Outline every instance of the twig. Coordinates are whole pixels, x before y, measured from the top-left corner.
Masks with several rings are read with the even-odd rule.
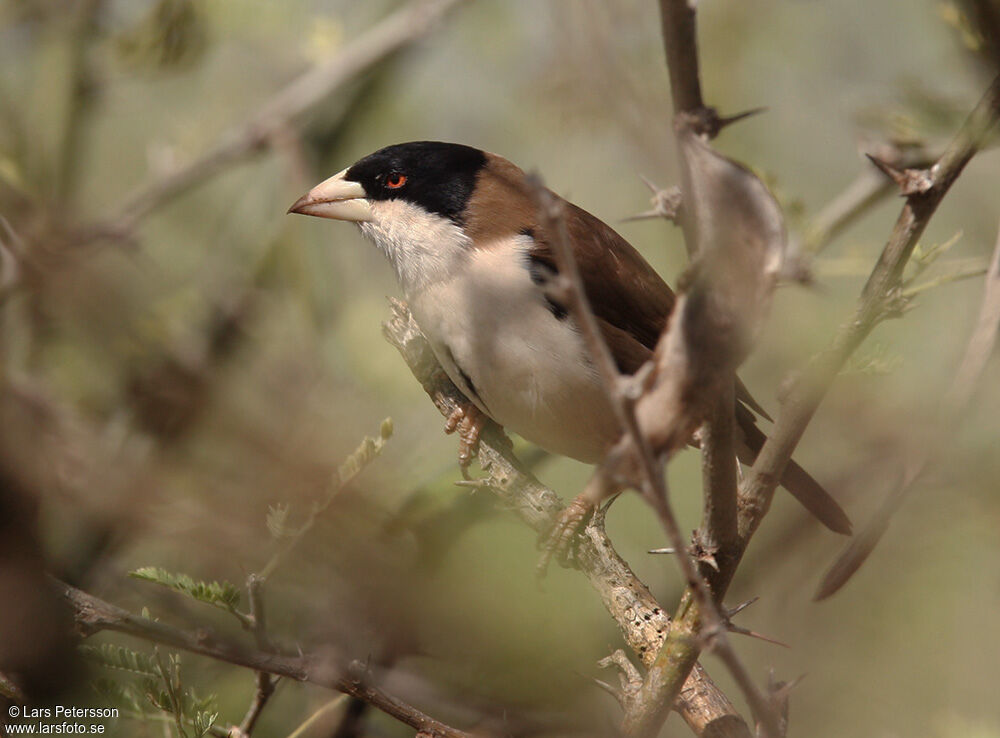
[[[739,492],[739,523],[740,545],[738,556],[712,579],[716,597],[720,598],[724,595],[750,540],[769,508],[775,490],[794,449],[830,385],[844,363],[877,323],[885,317],[885,307],[895,288],[899,285],[903,268],[932,214],[965,165],[978,149],[995,123],[1000,102],[1000,77],[997,77],[939,160],[930,170],[934,184],[925,191],[909,195],[892,234],[863,291],[854,319],[844,327],[827,350],[815,358],[786,395],[774,430],[759,454]],[[653,668],[666,667],[694,658],[691,639],[677,638],[664,644]],[[697,613],[691,619],[697,623]]]
[[[866,166],[859,175],[839,194],[815,215],[804,239],[804,250],[811,255],[819,254],[827,245],[850,225],[876,205],[897,190],[894,180],[883,172]],[[891,143],[881,143],[868,155],[871,160],[884,163],[897,170],[922,169],[931,165],[935,159],[923,145],[901,147]]]
[[[993,82],[940,158],[930,169],[934,184],[928,191],[908,196],[891,235],[863,290],[853,319],[842,328],[829,347],[813,359],[808,367],[786,394],[775,428],[762,449],[740,491],[740,535],[744,548],[770,506],[774,491],[797,443],[837,374],[848,358],[884,316],[886,302],[899,285],[903,270],[917,242],[938,205],[962,170],[982,144],[1000,115],[1000,75]]]
[[[906,288],[900,292],[900,297],[904,300],[908,300],[924,292],[938,287],[944,285],[989,274],[987,267],[981,266],[974,266],[972,267],[961,268]]]
[[[703,522],[698,535],[700,546],[715,559],[717,569],[735,555],[739,545],[737,497],[737,458],[734,446],[735,420],[734,412],[735,404],[734,381],[723,384],[723,390],[714,404],[711,414],[701,428],[703,495]],[[718,603],[720,597],[713,592]]]
[[[658,731],[701,649],[700,635],[709,639],[733,675],[768,735],[777,738],[781,731],[778,717],[726,639],[725,620],[717,608],[726,586],[710,588],[692,560],[669,507],[662,470],[644,453],[639,453],[645,483],[651,487],[652,500],[689,586],[680,604],[670,636],[659,651],[631,708],[626,713],[622,732],[629,736],[652,736]],[[734,567],[739,558],[738,524],[733,423],[735,374],[720,378],[721,392],[712,405],[705,428],[706,441],[703,447],[703,477],[705,481],[705,511],[702,537],[704,544],[722,554],[726,564]],[[721,126],[697,125],[697,119],[719,122],[713,110],[705,109],[700,90],[694,4],[686,0],[659,0],[675,120],[688,119],[694,132],[713,137]],[[697,247],[698,239],[694,208],[688,206],[681,221],[689,254]],[[674,309],[673,321],[682,322],[687,303],[683,294]],[[624,426],[641,452],[643,439],[637,427]],[[693,192],[681,190],[683,199],[690,200]]]
[[[262,591],[263,581],[257,574],[250,574],[247,580],[247,589],[250,606],[250,618],[251,630],[258,648],[265,651],[273,651],[274,647],[267,633],[266,613],[264,608]],[[264,708],[276,690],[276,681],[269,673],[258,671],[255,676],[256,689],[251,704],[239,726],[240,736],[250,736]]]
[[[673,626],[659,604],[615,550],[604,530],[604,511],[598,509],[577,542],[575,561],[617,623],[627,644],[648,666]],[[540,484],[514,457],[510,444],[499,427],[489,421],[481,435],[479,461],[490,476],[480,484],[496,494],[502,505],[539,533],[550,530],[564,504],[554,492]],[[385,337],[398,350],[441,414],[447,418],[464,397],[441,370],[427,342],[404,304],[392,300],[393,316],[384,326]],[[714,684],[701,666],[695,664],[674,706],[696,735],[723,738],[750,738],[749,729],[725,694]]]
[[[354,78],[400,48],[422,36],[449,11],[466,0],[413,0],[356,38],[329,60],[307,71],[277,93],[243,124],[224,134],[215,145],[194,161],[134,191],[119,208],[87,229],[81,236],[82,241],[112,236],[119,237],[129,234],[146,215],[185,191],[234,163],[251,155],[265,146],[272,137],[279,134],[287,125]]]
[[[581,276],[569,243],[562,203],[536,181],[534,187],[539,204],[541,225],[552,237],[552,246],[562,289],[561,297],[579,330],[591,359],[597,368],[607,396],[621,424],[624,438],[611,453],[628,454],[638,460],[641,490],[656,512],[671,544],[678,553],[677,560],[684,576],[700,607],[695,620],[686,623],[683,604],[664,646],[673,639],[697,640],[697,634],[707,635],[745,693],[756,713],[769,724],[778,724],[768,716],[770,709],[763,694],[758,690],[728,642],[724,620],[714,603],[711,590],[699,572],[689,552],[679,526],[669,506],[665,477],[646,436],[640,429],[627,379],[620,375],[587,300]],[[625,736],[652,736],[673,706],[690,670],[696,661],[698,649],[693,648],[694,656],[672,688],[664,689],[657,677],[655,661],[632,709],[626,712],[622,730]],[[607,487],[611,473],[603,464],[595,472],[592,484]],[[674,309],[679,312],[685,308],[683,294]],[[735,454],[731,454],[730,465],[735,464]],[[777,738],[777,727],[769,733]]]
[[[304,738],[312,733],[312,728],[317,725],[320,721],[324,720],[334,713],[344,711],[346,702],[350,699],[345,695],[339,695],[323,705],[295,729],[287,738]]]
[[[892,181],[867,165],[860,174],[840,193],[815,215],[804,239],[803,250],[812,255],[822,252],[829,243],[852,223],[894,191],[894,185]]]
[[[24,247],[17,234],[13,229],[6,218],[0,215],[0,305],[19,283],[22,278],[22,272],[20,261],[24,253]]]
[[[359,676],[340,676],[342,670],[335,667],[329,660],[310,656],[292,656],[268,653],[218,639],[203,629],[191,632],[135,615],[82,591],[60,582],[55,582],[59,593],[72,609],[75,624],[81,635],[88,636],[101,631],[113,631],[198,654],[220,661],[333,689],[364,701],[416,730],[438,738],[472,738],[472,734],[448,726],[423,713],[414,707],[364,682]]]
[[[661,26],[675,112],[687,111],[692,112],[704,107],[700,85],[696,31],[696,14],[694,4],[688,0],[660,0]]]
[[[287,556],[301,541],[323,514],[338,497],[340,492],[380,454],[393,430],[391,420],[387,418],[382,422],[378,438],[366,437],[359,446],[335,472],[321,501],[313,505],[304,521],[297,529],[286,536],[268,562],[255,576],[256,585],[261,586],[283,562]]]
[[[87,0],[75,3],[68,13],[65,67],[60,77],[64,90],[65,99],[60,106],[53,106],[64,111],[52,165],[53,203],[60,217],[64,217],[71,204],[76,189],[83,149],[81,142],[85,127],[85,119],[93,104],[93,76],[87,53],[98,25],[98,20],[103,4],[103,0]]]
[[[919,444],[901,475],[899,483],[885,498],[873,517],[850,543],[825,576],[815,596],[817,600],[826,598],[837,592],[864,562],[886,530],[892,516],[925,471],[940,455],[979,383],[987,362],[993,352],[1000,326],[1000,230],[986,277],[982,305],[973,331],[953,381],[944,399],[939,421],[928,426],[932,431]]]

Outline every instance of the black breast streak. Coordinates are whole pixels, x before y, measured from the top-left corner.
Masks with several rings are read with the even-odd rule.
[[[488,407],[479,394],[472,379],[456,360],[453,353],[446,344],[444,347],[448,357],[451,362],[457,369],[471,397],[469,398],[474,400],[486,411],[487,415],[491,415]]]
[[[569,316],[566,308],[551,297],[547,292],[547,287],[551,281],[558,273],[553,264],[529,252],[527,256],[527,267],[532,282],[541,288],[543,298],[548,309],[557,320],[564,320]],[[532,235],[531,229],[525,229],[521,235]]]

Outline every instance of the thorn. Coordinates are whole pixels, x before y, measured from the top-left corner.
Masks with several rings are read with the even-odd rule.
[[[886,162],[872,154],[865,152],[865,156],[881,171],[896,183],[901,186],[903,174],[902,172]]]
[[[744,635],[787,648],[791,648],[788,644],[735,624],[730,619],[758,601],[760,597],[756,596],[731,608],[722,607],[721,611],[727,630],[737,634]]]
[[[612,504],[623,494],[619,492],[609,497],[607,501],[599,509],[600,516],[606,515]]]
[[[676,549],[672,547],[664,547],[666,548],[651,549],[646,552],[649,554],[676,554]]]
[[[615,698],[619,705],[624,708],[625,704],[625,698],[622,692],[614,686],[595,677],[587,677],[592,683]]]
[[[934,180],[930,171],[923,169],[909,169],[901,170],[871,154],[867,153],[865,155],[876,167],[890,178],[899,188],[902,196],[910,196],[923,194],[929,191],[934,185]]]
[[[660,218],[664,218],[676,223],[682,207],[682,196],[679,188],[675,186],[661,189],[650,180],[640,174],[640,178],[653,194],[650,200],[653,207],[649,210],[624,218],[622,222]]]
[[[805,672],[789,682],[779,681],[774,680],[774,674],[773,669],[769,673],[768,686],[768,690],[772,698],[777,701],[782,701],[787,699],[792,690],[800,684],[806,676]]]
[[[720,117],[717,121],[717,132],[733,124],[750,117],[766,112],[768,108],[764,106],[755,108],[726,117]]]
[[[788,718],[789,714],[789,698],[791,690],[801,682],[805,675],[803,674],[789,682],[775,680],[773,669],[769,672],[767,689],[769,701],[774,709],[781,717],[782,727],[787,731]]]
[[[730,618],[741,612],[757,602],[760,599],[759,596],[755,596],[741,603],[730,609],[724,609],[724,613],[725,617]]]
[[[778,640],[749,629],[739,626],[727,621],[726,626],[727,631],[741,635],[743,635],[776,645],[789,649],[792,648],[788,644]]]
[[[707,564],[717,572],[719,572],[720,568],[713,553],[705,552],[697,557],[697,561]]]
[[[710,139],[714,138],[726,127],[749,117],[765,111],[764,107],[755,108],[726,117],[722,117],[714,107],[703,106],[696,109],[679,113],[675,116],[674,125],[675,130],[688,129],[698,136]]]
[[[623,223],[654,219],[664,218],[665,216],[660,212],[656,208],[641,212],[633,215],[622,218],[619,222]]]
[[[660,188],[656,185],[649,179],[640,173],[638,176],[652,193],[655,197],[660,192]]]
[[[492,487],[490,478],[480,478],[476,479],[467,479],[457,480],[453,482],[453,485],[466,488],[470,488],[476,490],[483,489],[487,489]]]

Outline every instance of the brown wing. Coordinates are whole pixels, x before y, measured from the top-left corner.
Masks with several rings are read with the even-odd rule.
[[[636,249],[606,224],[577,206],[566,203],[566,227],[574,246],[586,293],[620,371],[630,374],[635,372],[650,356],[665,326],[676,301],[674,293]],[[552,270],[556,270],[547,234],[536,232],[533,257],[546,262]],[[741,380],[737,379],[737,399],[755,412],[768,420],[773,420],[750,394]]]
[[[587,296],[620,371],[632,374],[649,358],[677,301],[673,292],[641,254],[607,224],[572,203],[566,202],[566,225],[572,242]],[[551,236],[539,226],[537,204],[524,186],[525,176],[522,170],[502,157],[489,153],[464,222],[466,233],[483,248],[517,234],[530,235],[534,242],[530,257],[532,264],[541,264],[553,273],[557,271],[551,248]],[[736,397],[755,412],[770,420],[766,412],[750,395],[742,383],[738,381]]]
[[[636,250],[616,232],[600,220],[570,203],[566,203],[566,223],[589,302],[620,371],[632,374],[649,359],[676,302],[674,293]],[[465,230],[482,249],[518,234],[531,236],[533,243],[526,266],[540,281],[557,270],[551,247],[552,236],[539,227],[536,203],[524,186],[524,172],[500,156],[489,155],[468,210]],[[831,530],[847,533],[851,525],[842,509],[816,481],[794,462],[790,462],[781,482]],[[750,454],[743,461],[751,464],[767,437],[756,425],[752,411],[770,420],[769,416],[751,396],[738,379],[736,418]],[[554,309],[565,314],[565,307],[555,305]]]
[[[625,333],[650,351],[654,348],[675,304],[674,293],[642,256],[626,241],[606,224],[580,208],[567,202],[565,221],[588,299],[596,316],[609,326]],[[547,264],[554,270],[555,264],[551,249],[551,235],[536,227],[533,233],[535,245],[531,256]]]

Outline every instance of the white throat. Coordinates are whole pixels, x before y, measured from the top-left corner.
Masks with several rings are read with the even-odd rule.
[[[390,260],[405,295],[410,299],[428,286],[455,276],[467,259],[471,246],[471,241],[458,226],[449,219],[402,200],[371,201],[372,221],[359,223],[360,229]]]

